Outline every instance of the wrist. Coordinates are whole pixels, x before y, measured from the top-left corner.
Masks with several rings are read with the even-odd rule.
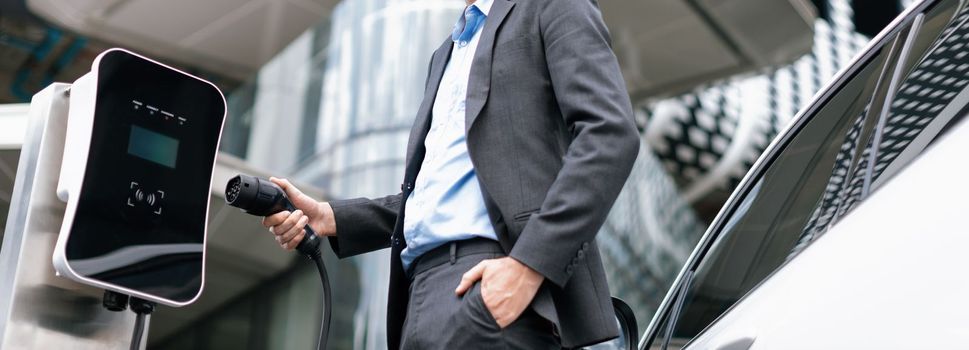
[[[316,231],[318,235],[325,236],[336,236],[336,224],[334,214],[332,208],[328,202],[318,202],[319,211],[321,215],[320,216],[320,222],[319,227]]]
[[[540,273],[527,265],[516,259],[512,257],[509,258],[519,266],[523,272],[524,279],[532,284],[539,285],[544,281],[545,277]]]

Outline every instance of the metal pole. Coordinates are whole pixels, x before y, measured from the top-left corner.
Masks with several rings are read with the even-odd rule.
[[[136,316],[130,312],[110,312],[101,306],[102,291],[55,276],[51,261],[53,250],[62,221],[65,205],[55,195],[63,152],[68,113],[70,84],[54,83],[35,95],[31,101],[29,124],[22,148],[0,255],[0,349],[128,349]]]

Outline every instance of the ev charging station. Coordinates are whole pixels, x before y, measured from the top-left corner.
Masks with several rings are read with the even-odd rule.
[[[122,349],[142,342],[147,317],[135,307],[157,303],[174,307],[186,306],[200,297],[204,283],[205,247],[212,175],[226,111],[225,97],[213,84],[123,49],[111,49],[97,56],[91,71],[72,84],[54,83],[35,95],[31,103],[30,119],[19,162],[0,259],[0,349]],[[128,298],[134,312],[114,312],[126,306]]]

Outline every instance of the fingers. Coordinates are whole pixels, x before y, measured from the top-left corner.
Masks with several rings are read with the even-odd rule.
[[[294,227],[298,228],[302,228],[302,226],[297,226],[298,223],[304,216],[301,210],[296,210],[288,215],[288,217],[281,223],[277,225],[272,226],[271,229],[272,232],[277,235],[282,235],[293,229]]]
[[[296,247],[301,241],[305,232],[304,228],[309,221],[309,217],[303,214],[302,210],[297,210],[291,213],[285,211],[263,218],[263,225],[268,227],[270,232],[274,234],[277,242],[286,250],[290,250]]]
[[[301,192],[286,179],[278,178],[274,177],[270,177],[269,180],[277,185],[281,188],[286,192],[287,196],[293,197],[292,195],[294,192],[301,195]]]
[[[275,234],[277,235],[277,240],[281,245],[285,247],[285,245],[295,238],[299,234],[305,231],[304,227],[309,218],[305,216],[302,216],[293,227],[286,231],[275,230]]]
[[[302,240],[306,234],[305,229],[309,222],[310,218],[306,214],[312,214],[319,211],[315,207],[320,205],[309,197],[304,194],[287,180],[273,177],[269,179],[284,191],[291,202],[299,209],[292,212],[284,211],[271,215],[267,216],[262,219],[262,225],[268,228],[270,232],[274,234],[276,240],[283,249],[290,250],[294,249]]]
[[[290,215],[291,213],[287,211],[283,211],[278,213],[267,216],[262,219],[262,224],[263,226],[272,230],[272,227],[282,224]]]
[[[305,236],[305,232],[301,229],[299,233],[291,240],[285,243],[281,243],[281,247],[286,250],[292,250],[296,248]]]
[[[474,283],[482,278],[486,265],[487,267],[488,260],[484,260],[479,263],[463,275],[461,280],[455,291],[455,293],[459,296],[463,295]]]
[[[318,205],[316,201],[304,194],[295,186],[286,179],[270,177],[270,181],[276,184],[282,188],[294,206],[307,212],[312,206]]]

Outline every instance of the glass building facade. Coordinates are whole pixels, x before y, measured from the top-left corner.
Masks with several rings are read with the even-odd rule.
[[[430,54],[447,38],[464,2],[449,0],[344,0],[321,22],[299,37],[240,88],[227,96],[230,116],[225,128],[221,150],[242,158],[255,167],[319,187],[331,198],[376,197],[399,192],[408,134],[421,98]],[[868,39],[853,31],[850,0],[820,1],[830,14],[817,22],[814,52],[788,66],[775,68],[765,73],[710,84],[680,96],[659,100],[634,101],[644,144],[631,176],[598,237],[613,294],[627,301],[636,313],[641,334],[710,219],[739,180],[776,133]],[[152,340],[151,349],[246,349],[311,348],[316,340],[319,318],[319,283],[312,267],[299,261],[288,270],[165,338]],[[339,261],[328,254],[334,302],[331,349],[385,349],[386,292],[389,275],[389,251],[384,250]],[[152,321],[165,322],[164,309]]]

